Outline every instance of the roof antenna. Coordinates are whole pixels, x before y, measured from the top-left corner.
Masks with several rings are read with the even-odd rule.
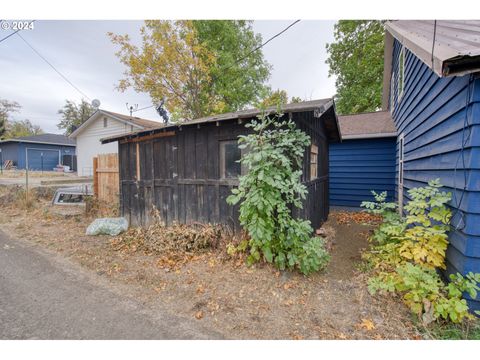
[[[130,113],[130,117],[132,117],[133,112],[137,111],[138,109],[138,104],[136,104],[128,106],[128,101],[126,104],[127,109]]]
[[[163,120],[165,124],[167,124],[169,120],[168,112],[167,111],[164,107],[165,99],[162,99],[159,104],[159,105],[155,107],[157,112]]]
[[[100,104],[100,100],[96,99],[94,99],[93,101],[92,99],[91,105],[96,109],[98,109],[99,108],[101,103]]]

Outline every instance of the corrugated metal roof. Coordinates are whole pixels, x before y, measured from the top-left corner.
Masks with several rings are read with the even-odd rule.
[[[396,128],[389,111],[379,111],[377,112],[373,112],[349,115],[338,116],[338,120],[342,136],[342,139],[355,139],[379,137],[389,137],[396,136]]]
[[[469,73],[480,71],[480,21],[476,20],[436,20],[436,24],[434,20],[399,20],[386,23],[386,30],[411,51],[435,72],[440,76],[444,76],[463,75]]]
[[[35,135],[29,136],[19,137],[10,139],[6,139],[1,142],[21,142],[40,143],[71,146],[76,146],[75,140],[71,139],[66,136],[60,134],[46,133],[44,134]]]
[[[174,124],[163,125],[153,129],[140,130],[138,131],[123,135],[117,135],[101,139],[102,144],[123,139],[144,136],[153,132],[162,130],[163,131],[180,127],[208,123],[214,123],[229,120],[253,118],[263,112],[263,110],[257,109],[248,109],[239,111],[215,115],[187,121],[181,122]],[[317,112],[319,116],[329,109],[334,107],[334,101],[330,98],[326,99],[321,99],[288,104],[281,106],[280,111],[284,113],[288,113],[312,111]],[[276,113],[278,109],[275,106],[265,109],[265,112],[270,113]],[[335,129],[337,140],[339,130],[335,120]],[[336,116],[334,110],[333,112],[334,116]]]

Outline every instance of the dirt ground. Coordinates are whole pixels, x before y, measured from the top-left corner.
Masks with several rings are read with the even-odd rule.
[[[167,307],[171,312],[194,321],[199,321],[233,339],[421,339],[411,320],[408,310],[398,300],[371,297],[366,288],[365,276],[357,270],[361,249],[366,247],[368,233],[373,227],[352,216],[341,213],[332,213],[325,226],[330,246],[332,259],[325,271],[306,277],[296,272],[281,272],[269,265],[263,264],[247,267],[242,259],[230,260],[223,249],[187,256],[167,257],[137,249],[134,244],[126,246],[116,238],[104,236],[91,237],[84,235],[86,227],[93,219],[85,215],[84,208],[64,210],[51,206],[47,199],[39,200],[37,207],[27,211],[12,205],[1,203],[0,228],[13,238],[22,238],[57,252],[95,272],[98,276],[107,277],[112,284],[128,285],[130,296],[135,297],[154,309]]]

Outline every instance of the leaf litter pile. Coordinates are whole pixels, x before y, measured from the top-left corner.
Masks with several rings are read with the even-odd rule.
[[[163,309],[198,322],[223,334],[226,338],[239,339],[417,339],[419,334],[412,323],[408,310],[396,299],[375,298],[369,295],[363,273],[356,271],[356,265],[360,260],[360,250],[368,245],[366,238],[372,226],[350,214],[332,213],[324,227],[332,258],[325,272],[306,277],[296,272],[282,272],[267,264],[260,263],[252,267],[245,266],[245,257],[241,252],[229,257],[225,250],[228,244],[240,241],[220,227],[202,224],[166,226],[155,224],[146,229],[133,229],[115,238],[105,236],[89,237],[84,235],[85,228],[93,219],[82,213],[62,215],[46,201],[42,199],[35,208],[27,211],[8,205],[0,215],[0,226],[13,238],[22,238],[53,250],[95,272],[96,276],[107,278],[113,289],[119,283],[127,296],[134,297],[152,310]]]

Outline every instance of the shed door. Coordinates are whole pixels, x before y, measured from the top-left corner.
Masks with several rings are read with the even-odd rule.
[[[28,162],[28,166],[29,170],[33,170],[52,171],[60,162],[60,154],[59,150],[49,149],[40,149],[28,148],[27,150]]]

